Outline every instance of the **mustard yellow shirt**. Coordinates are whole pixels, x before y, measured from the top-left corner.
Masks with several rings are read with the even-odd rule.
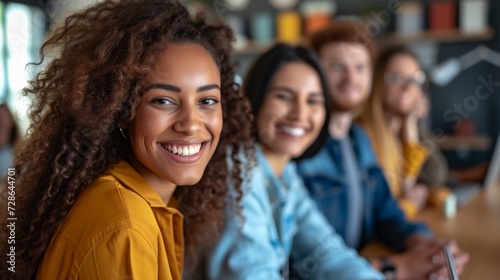
[[[373,128],[361,124],[366,131],[372,141],[373,148],[379,162],[380,166],[383,170],[390,188],[391,192],[398,202],[406,217],[410,219],[414,218],[418,212],[415,204],[403,196],[403,182],[404,178],[416,178],[420,172],[420,171],[428,156],[428,152],[426,148],[419,143],[406,143],[402,142],[394,143],[398,145],[390,148],[393,152],[390,158],[384,158],[381,153],[382,147],[379,145],[390,145],[387,143],[381,143],[375,139],[375,134]]]
[[[108,172],[100,177],[82,193],[53,237],[39,268],[37,279],[84,279],[123,280],[127,279],[148,280],[152,279],[177,280],[182,278],[183,252],[183,216],[177,209],[166,206],[160,197],[141,175],[126,162],[122,161]],[[171,201],[168,206],[175,206],[175,201]]]

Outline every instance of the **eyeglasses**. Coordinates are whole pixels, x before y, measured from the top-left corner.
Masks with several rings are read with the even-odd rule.
[[[398,73],[393,72],[389,72],[385,73],[384,78],[385,82],[390,85],[395,85],[403,87],[405,87],[411,84],[415,85],[419,87],[423,87],[425,85],[426,81],[426,76],[424,72],[420,71],[410,77],[406,77]]]

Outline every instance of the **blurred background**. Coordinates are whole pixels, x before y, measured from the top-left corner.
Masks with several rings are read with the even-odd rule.
[[[430,81],[428,91],[431,107],[427,122],[434,135],[431,142],[443,150],[451,168],[462,168],[489,161],[500,130],[500,35],[500,18],[494,15],[500,13],[500,1],[484,0],[333,0],[326,1],[312,0],[190,0],[183,0],[194,11],[202,11],[213,20],[224,20],[231,26],[237,36],[235,57],[238,62],[238,73],[242,77],[255,57],[276,42],[301,43],[311,33],[337,20],[352,20],[363,21],[364,32],[381,46],[389,44],[405,44],[417,52]],[[23,132],[27,128],[26,113],[30,101],[22,97],[22,89],[39,69],[36,65],[26,66],[38,60],[38,51],[47,30],[56,22],[72,11],[82,9],[94,1],[62,0],[28,0],[6,1],[0,2],[0,103],[6,103],[15,114]]]

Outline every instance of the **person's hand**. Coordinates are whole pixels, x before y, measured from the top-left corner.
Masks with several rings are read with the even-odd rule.
[[[402,277],[408,277],[406,279],[444,280],[449,279],[443,249],[444,244],[449,244],[453,256],[458,275],[461,274],[470,257],[468,253],[461,250],[455,240],[439,239],[431,239],[424,235],[415,235],[410,237],[409,237],[406,243],[408,249],[404,254],[397,255],[401,260],[401,269]],[[415,260],[415,266],[412,266],[411,261]],[[415,277],[410,276],[406,273],[413,273]],[[407,268],[407,263],[410,262],[410,269]],[[427,260],[427,265],[424,264]],[[427,268],[432,267],[430,270]]]
[[[408,114],[402,117],[402,124],[401,129],[399,133],[402,141],[406,143],[419,143],[419,131],[418,124],[420,117],[420,110],[418,102],[416,102],[412,110],[408,111]]]
[[[455,240],[448,240],[446,241],[449,245],[453,256],[455,266],[458,274],[462,273],[466,264],[467,264],[470,258],[469,254],[466,252],[461,250]],[[432,272],[429,276],[429,280],[444,279],[448,279],[448,275],[444,253],[441,252],[440,254],[434,255],[432,261],[436,263],[442,263],[444,267],[438,269]]]
[[[439,255],[445,242],[443,241],[436,241],[426,238],[413,243],[412,247],[403,253],[391,256],[391,258],[396,268],[396,279],[401,280],[421,280],[425,279],[428,280],[429,275],[434,272],[440,273],[442,268],[445,268],[443,263],[432,257]]]
[[[405,187],[404,192],[404,197],[410,201],[417,207],[418,211],[422,210],[425,207],[429,193],[428,188],[425,184],[417,183],[419,184],[414,184],[413,186]]]
[[[422,94],[418,102],[416,102],[416,106],[415,111],[416,116],[420,119],[424,119],[428,117],[430,108],[430,103],[426,96]]]

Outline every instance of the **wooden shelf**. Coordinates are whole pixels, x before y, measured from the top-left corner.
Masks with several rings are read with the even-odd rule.
[[[275,44],[275,42],[263,43],[258,43],[249,41],[249,42],[242,46],[235,46],[234,50],[236,55],[257,55],[262,53],[269,49],[269,48]]]
[[[490,149],[491,145],[491,138],[487,135],[467,137],[454,136],[448,135],[443,143],[438,143],[438,146],[443,150],[456,150],[462,148],[479,151],[485,151]]]
[[[260,54],[266,51],[277,43],[279,42],[274,40],[273,41],[265,42],[255,42],[250,40],[243,44],[236,44],[235,43],[234,48],[236,55],[253,55]],[[299,45],[304,43],[303,40],[305,38],[301,38],[299,41],[294,42],[290,42],[290,44],[295,45]]]
[[[493,28],[489,27],[483,31],[475,32],[465,33],[459,30],[435,31],[425,31],[421,33],[416,34],[408,35],[393,33],[389,35],[384,35],[377,38],[378,41],[403,44],[406,43],[432,42],[441,43],[454,43],[459,42],[480,41],[484,41],[489,40],[493,37],[494,33]]]
[[[486,41],[491,39],[494,35],[493,28],[489,27],[482,32],[466,33],[459,30],[437,31],[425,31],[421,33],[412,35],[403,35],[395,33],[380,36],[374,39],[382,44],[397,44],[420,43],[424,42],[447,43],[467,42],[478,41]],[[256,55],[262,53],[272,46],[276,42],[262,43],[257,43],[250,41],[242,46],[235,47],[235,55]]]

